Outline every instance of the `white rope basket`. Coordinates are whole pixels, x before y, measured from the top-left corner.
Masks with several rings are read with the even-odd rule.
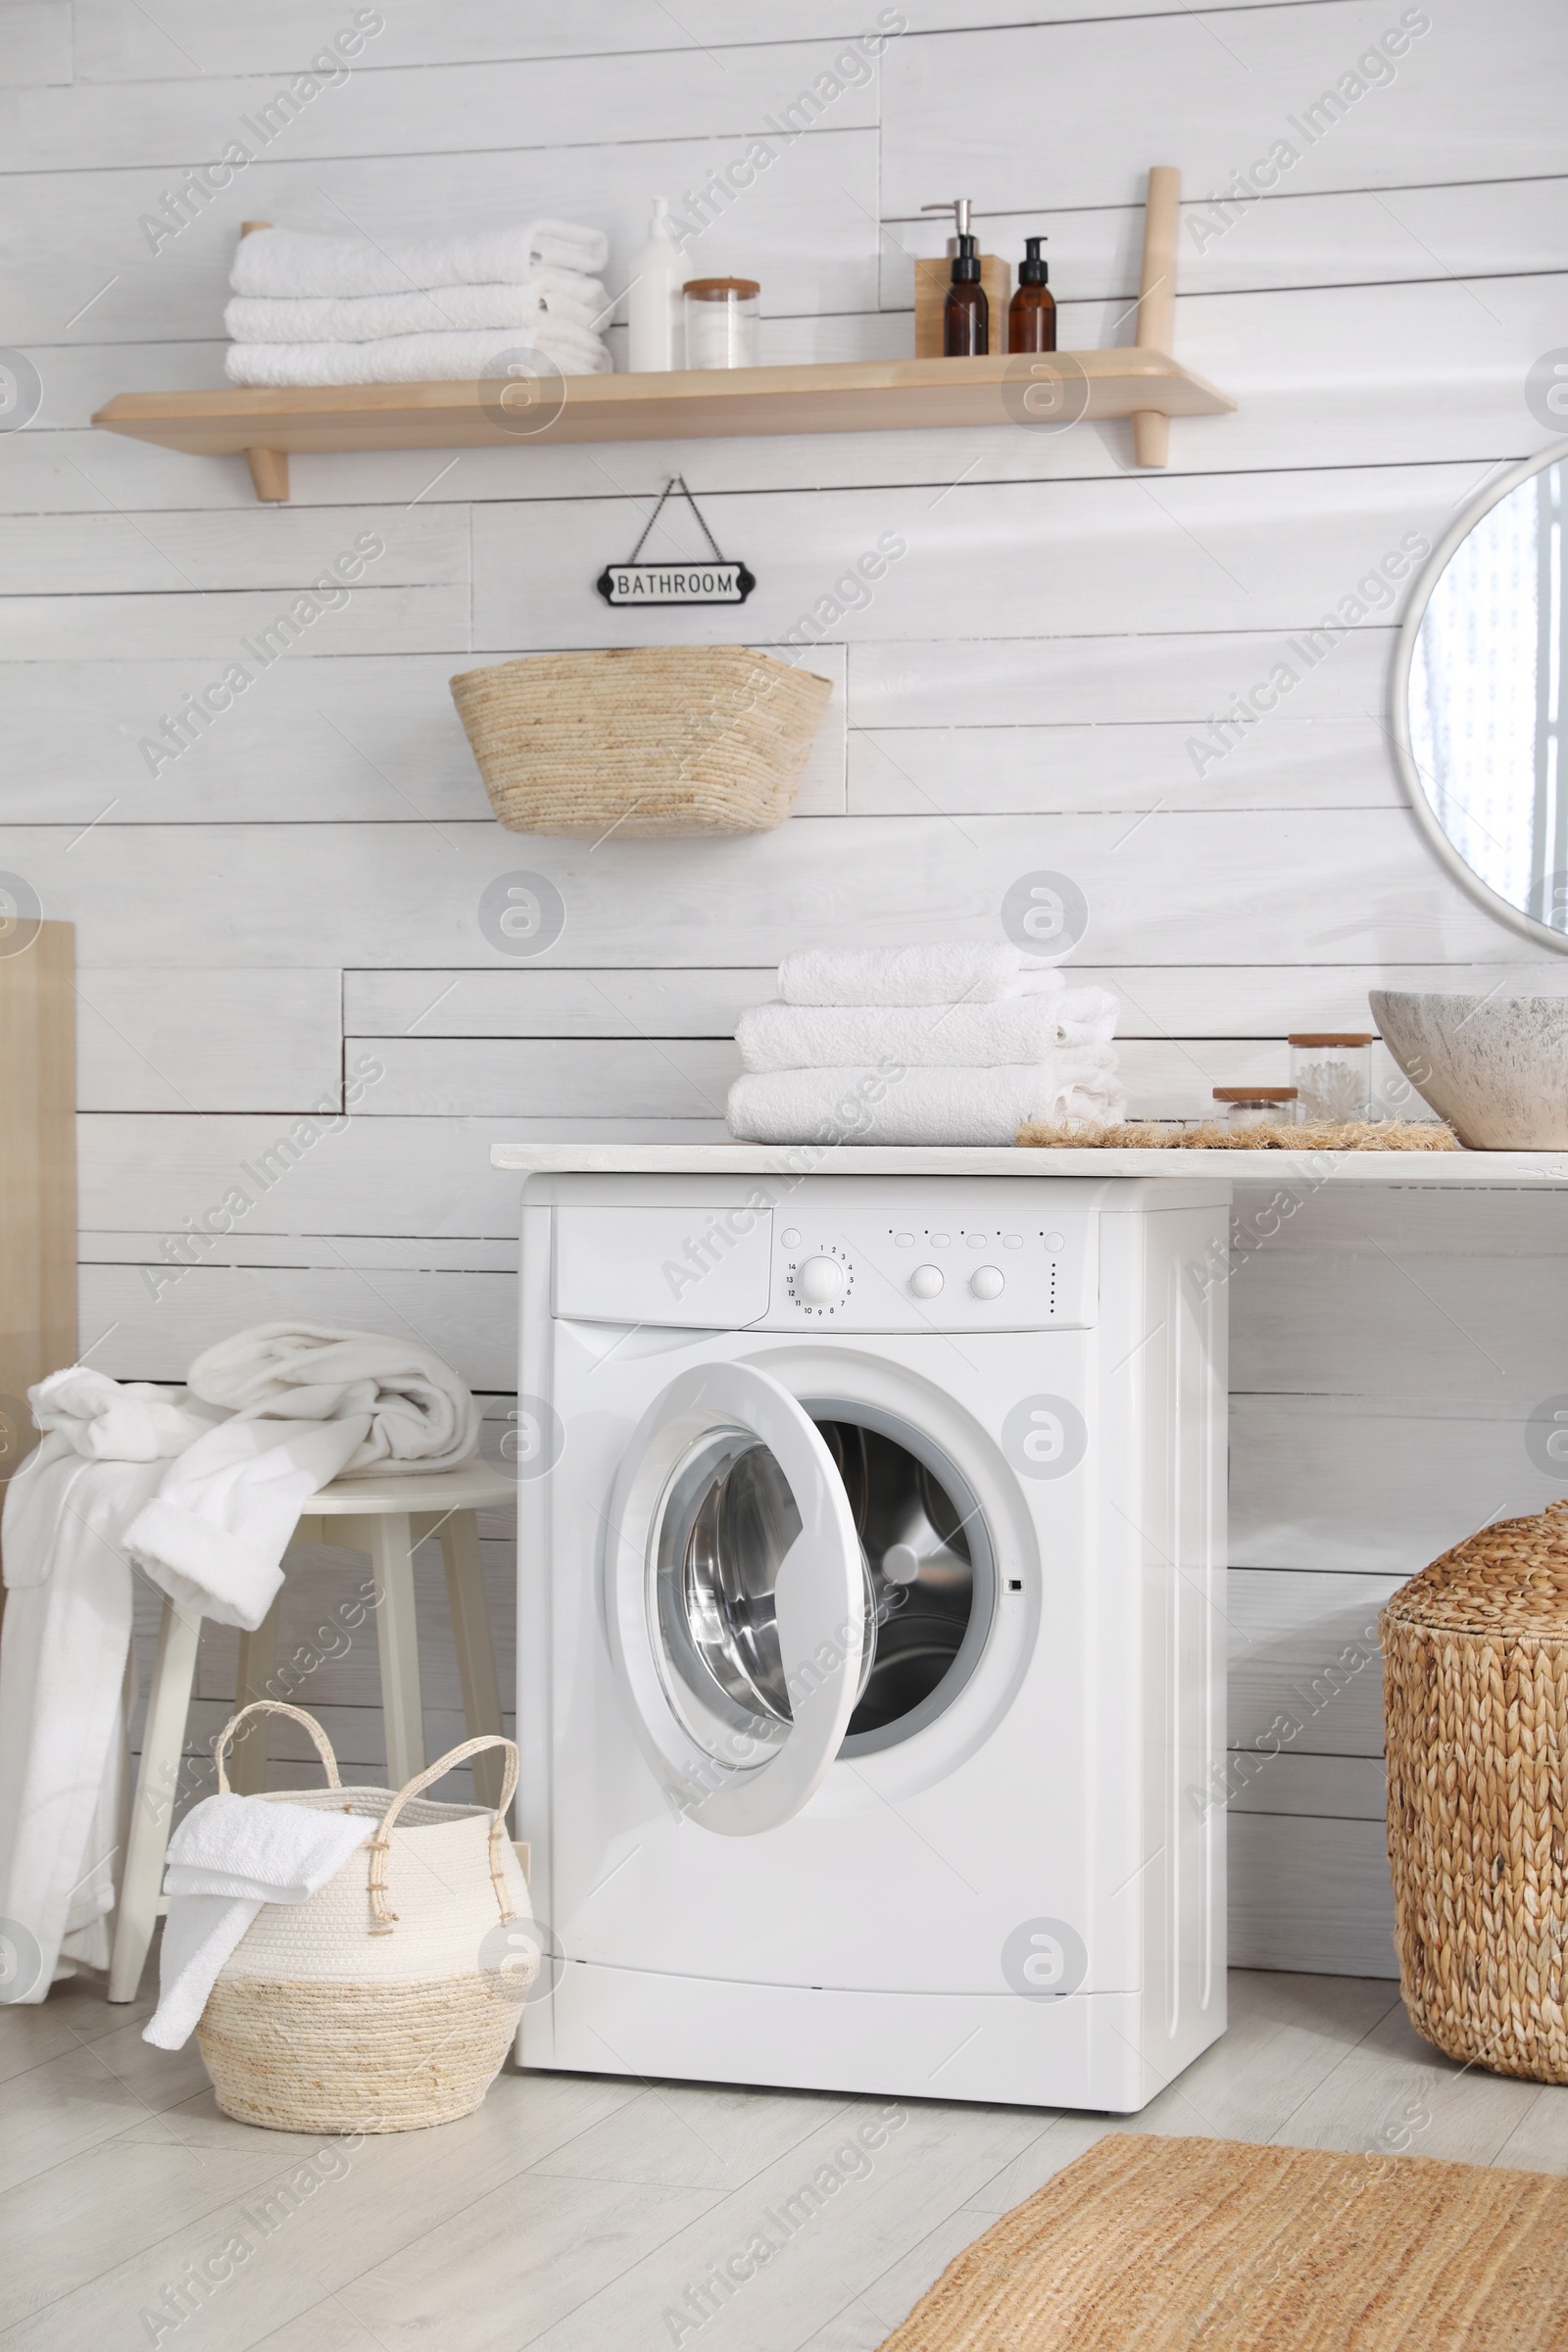
[[[266,1903],[220,1973],[196,2031],[220,2109],[237,2120],[291,2132],[386,2132],[442,2124],[475,2110],[499,2071],[515,2033],[519,2003],[541,1965],[525,1877],[506,1831],[505,1814],[517,1783],[515,1744],[494,1736],[469,1739],[398,1790],[342,1787],[331,1743],[313,1716],[281,1702],[258,1701],[234,1714],[217,1743],[218,1787],[226,1791],[225,1753],[235,1730],[256,1711],[279,1712],[303,1723],[323,1759],[326,1788],[270,1792],[271,1800],[363,1814],[379,1828],[318,1893],[299,1904]],[[507,1751],[501,1805],[494,1810],[426,1800],[419,1792],[471,1755],[497,1745]]]

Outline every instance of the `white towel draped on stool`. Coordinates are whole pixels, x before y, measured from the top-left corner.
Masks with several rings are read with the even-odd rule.
[[[132,1559],[186,1611],[249,1629],[262,1623],[282,1581],[281,1556],[310,1496],[337,1475],[442,1471],[471,1457],[478,1446],[479,1412],[466,1387],[439,1356],[410,1341],[278,1322],[211,1348],[191,1369],[202,1395],[121,1384],[77,1365],[51,1376],[28,1393],[43,1441],[9,1484],[4,1508],[5,1614],[0,1623],[0,1917],[24,1932],[18,1959],[28,1980],[20,1991],[0,1982],[0,1996],[42,2001],[55,1975],[77,1960],[104,1968],[122,1824],[126,1663],[130,1642]]]
[[[160,1959],[160,2000],[141,2038],[164,2049],[180,2049],[193,2032],[220,1971],[266,1902],[301,1903],[324,1886],[375,1831],[376,1821],[363,1814],[314,1808],[230,1792],[218,1793],[196,1805],[174,1831],[169,1845],[165,1888],[170,1900]]]
[[[262,1625],[283,1582],[282,1557],[312,1495],[340,1475],[366,1441],[371,1424],[368,1411],[294,1426],[276,1420],[230,1417],[171,1464],[159,1488],[130,1522],[123,1541],[130,1557],[179,1607],[249,1632]]]
[[[440,1355],[413,1341],[288,1320],[258,1325],[207,1349],[191,1364],[187,1380],[192,1396],[245,1417],[312,1421],[368,1413],[370,1429],[344,1468],[348,1476],[400,1472],[426,1474],[453,1468],[474,1455],[481,1420],[471,1392]]]
[[[479,1412],[470,1392],[439,1355],[411,1342],[301,1323],[260,1325],[205,1351],[189,1368],[191,1393],[232,1414],[179,1459],[126,1532],[126,1544],[135,1561],[179,1604],[250,1631],[262,1623],[282,1581],[281,1556],[310,1496],[337,1476],[441,1472],[470,1458],[478,1447]]]

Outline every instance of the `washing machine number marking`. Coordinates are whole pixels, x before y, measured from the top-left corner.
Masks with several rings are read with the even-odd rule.
[[[808,1259],[799,1267],[795,1278],[799,1298],[808,1304],[821,1306],[834,1302],[845,1293],[848,1277],[842,1262],[830,1255],[818,1254]]]
[[[855,1270],[846,1253],[833,1244],[829,1244],[803,1259],[792,1258],[786,1267],[786,1286],[790,1301],[808,1314],[831,1315],[848,1300],[855,1288]],[[793,1232],[793,1243],[797,1248],[802,1240],[798,1232]],[[791,1235],[780,1237],[789,1244]]]

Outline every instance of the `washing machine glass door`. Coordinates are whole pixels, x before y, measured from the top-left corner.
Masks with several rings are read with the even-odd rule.
[[[672,1799],[693,1821],[723,1835],[757,1835],[789,1820],[809,1800],[838,1752],[864,1683],[874,1640],[874,1604],[866,1562],[843,1481],[813,1421],[782,1385],[755,1367],[716,1363],[683,1372],[663,1392],[633,1433],[612,1496],[607,1549],[607,1611],[612,1643],[641,1742]]]

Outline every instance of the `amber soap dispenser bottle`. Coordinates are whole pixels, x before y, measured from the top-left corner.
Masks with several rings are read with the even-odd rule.
[[[952,278],[944,306],[944,356],[983,356],[989,353],[989,299],[982,284],[977,240],[974,235],[963,231],[956,236],[956,250],[952,267]]]
[[[1033,235],[1025,240],[1026,256],[1019,269],[1019,281],[1008,308],[1008,353],[1054,352],[1056,348],[1056,305],[1048,285],[1048,268],[1039,250],[1047,238]]]

